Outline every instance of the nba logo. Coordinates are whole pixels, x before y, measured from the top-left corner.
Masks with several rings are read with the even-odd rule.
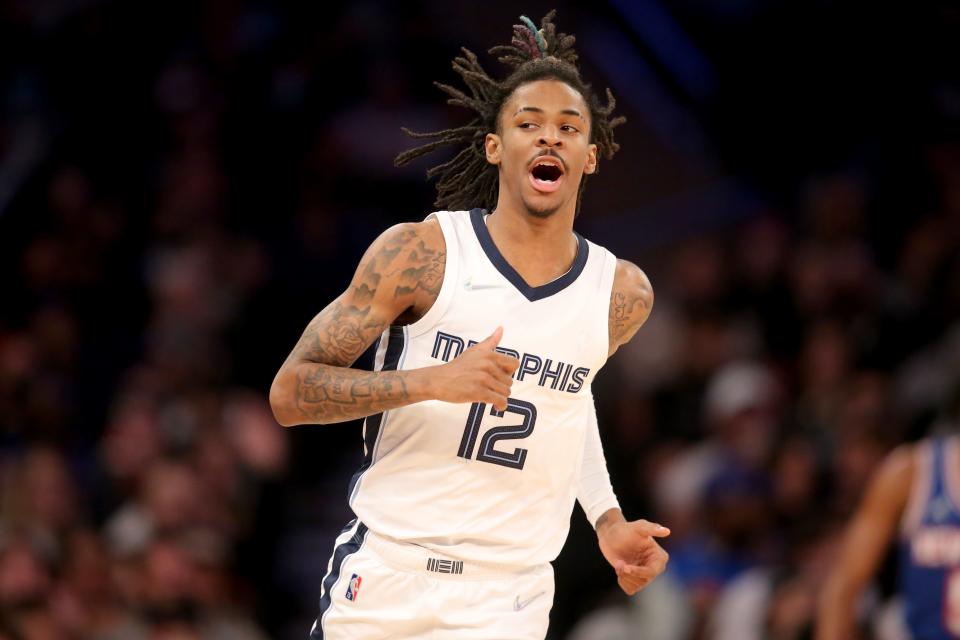
[[[347,600],[354,601],[356,600],[361,583],[362,579],[358,574],[353,574],[351,578],[346,592],[346,596]]]

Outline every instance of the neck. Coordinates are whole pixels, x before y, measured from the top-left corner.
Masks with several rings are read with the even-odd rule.
[[[530,212],[524,202],[516,198],[510,197],[510,191],[501,183],[497,204],[488,220],[488,226],[493,234],[493,228],[508,232],[512,240],[520,244],[541,244],[548,245],[554,243],[562,244],[571,240],[576,207],[576,199],[570,199],[549,216],[540,216]]]
[[[551,281],[569,270],[577,254],[578,246],[576,238],[572,232],[575,207],[575,201],[545,218],[531,214],[524,206],[506,202],[501,194],[496,208],[486,221],[491,237],[503,256],[531,286],[538,286]]]

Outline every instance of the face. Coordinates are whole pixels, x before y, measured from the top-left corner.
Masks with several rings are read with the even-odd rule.
[[[549,217],[565,206],[575,207],[577,193],[583,175],[595,173],[597,164],[597,146],[589,142],[589,110],[581,94],[565,83],[557,80],[539,80],[519,86],[507,100],[500,112],[500,134],[488,134],[485,141],[486,159],[499,168],[500,198],[508,197],[524,206],[529,213],[538,217]]]

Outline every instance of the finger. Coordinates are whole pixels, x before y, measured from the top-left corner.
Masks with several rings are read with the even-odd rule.
[[[659,573],[656,569],[643,566],[631,565],[627,565],[617,574],[627,579],[642,581],[649,581],[656,577]]]
[[[507,396],[499,395],[501,394],[490,393],[487,402],[493,405],[496,410],[500,412],[505,412],[508,406]]]
[[[499,343],[500,339],[502,338],[503,330],[502,326],[498,326],[491,335],[474,346],[475,348],[483,350],[494,350]]]
[[[654,571],[647,571],[627,572],[626,571],[618,573],[618,581],[622,579],[625,583],[637,586],[645,586],[654,580],[658,574]]]
[[[641,577],[654,577],[658,573],[653,566],[646,564],[634,564],[624,563],[618,570],[618,574]]]
[[[618,578],[618,584],[627,594],[632,595],[641,589],[645,585],[637,581],[626,578]]]
[[[500,411],[505,411],[507,406],[507,401],[509,397],[509,393],[501,393],[494,387],[489,378],[482,379],[470,384],[468,389],[464,389],[461,402],[482,403],[493,407]]]
[[[665,537],[670,535],[670,530],[662,525],[644,520],[637,520],[629,523],[634,533],[645,536],[660,537]]]
[[[494,367],[494,370],[490,372],[491,380],[495,381],[499,384],[507,385],[508,387],[512,386],[513,378],[507,373],[498,368]]]
[[[520,364],[518,359],[509,355],[497,352],[494,360],[498,367],[511,376],[516,371]]]
[[[618,584],[627,595],[633,595],[649,584],[649,581],[641,581],[628,578],[618,578]]]
[[[498,396],[509,397],[511,387],[509,384],[505,384],[495,379],[488,381],[487,389]]]

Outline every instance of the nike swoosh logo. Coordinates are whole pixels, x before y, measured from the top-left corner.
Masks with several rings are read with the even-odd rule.
[[[490,289],[499,288],[503,285],[495,284],[476,284],[469,281],[464,282],[464,288],[467,290],[475,290]]]
[[[523,609],[536,599],[546,593],[544,590],[538,593],[525,600],[521,601],[520,602],[519,595],[515,598],[514,606],[514,610],[519,611]]]

